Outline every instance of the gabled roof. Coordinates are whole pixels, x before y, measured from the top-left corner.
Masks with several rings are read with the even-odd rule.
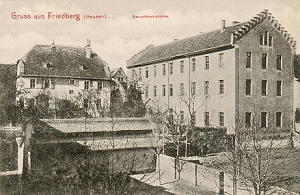
[[[198,35],[180,40],[174,41],[170,43],[158,46],[150,45],[127,61],[127,68],[138,66],[169,60],[174,59],[188,55],[195,55],[200,53],[209,52],[209,51],[226,47],[233,47],[235,43],[239,40],[259,24],[267,18],[273,25],[291,45],[294,50],[296,43],[278,22],[268,11],[269,10],[264,10],[248,21],[230,26],[224,27],[226,28],[222,30],[220,29]]]
[[[25,67],[23,76],[42,76],[65,77],[77,78],[96,79],[110,79],[108,70],[108,64],[101,59],[97,54],[91,51],[91,57],[89,58],[86,57],[86,49],[82,47],[60,46],[51,44],[53,45],[35,45],[23,58],[19,59],[25,63]],[[51,68],[44,68],[45,64],[50,64]],[[87,70],[81,70],[83,65]]]
[[[111,77],[114,77],[120,70],[126,77],[126,75],[122,67],[120,67],[116,68],[111,69],[110,73],[111,71]]]

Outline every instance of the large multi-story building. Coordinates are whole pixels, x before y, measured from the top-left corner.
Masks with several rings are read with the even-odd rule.
[[[229,133],[233,133],[237,119],[249,126],[253,118],[259,119],[261,127],[273,126],[280,130],[292,125],[293,117],[293,83],[294,79],[293,66],[293,59],[296,48],[296,42],[267,10],[264,10],[250,20],[242,23],[234,22],[228,27],[222,19],[220,29],[198,35],[158,46],[150,45],[127,61],[127,66],[130,74],[136,75],[139,79],[139,83],[144,92],[143,97],[148,103],[156,102],[168,109],[172,108],[182,119],[189,118],[191,110],[195,112],[195,126],[226,126]]]
[[[50,45],[36,45],[22,58],[17,61],[17,89],[18,93],[17,98],[18,102],[21,98],[27,106],[36,104],[36,97],[40,94],[44,93],[50,96],[50,107],[51,105],[51,100],[60,99],[67,99],[75,101],[82,107],[86,108],[89,113],[96,118],[99,114],[102,108],[107,108],[110,103],[110,74],[108,64],[101,59],[98,55],[91,50],[90,40],[88,40],[86,47],[80,47],[60,46],[53,43]]]

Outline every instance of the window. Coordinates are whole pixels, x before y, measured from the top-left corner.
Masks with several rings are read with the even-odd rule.
[[[100,110],[101,108],[101,99],[97,99],[96,102],[96,106],[97,110]]]
[[[88,108],[88,99],[84,99],[84,107],[85,109]]]
[[[74,90],[69,90],[69,94],[74,94]]]
[[[260,35],[260,45],[264,45],[264,35]]]
[[[120,76],[121,77],[119,77],[116,79],[120,82],[123,82],[124,80],[124,78]]]
[[[224,126],[224,112],[219,112],[219,124],[220,126]]]
[[[276,127],[281,127],[282,125],[282,112],[276,112]]]
[[[163,75],[167,74],[166,73],[166,65],[164,63],[162,68],[163,68],[162,72],[163,70]]]
[[[184,94],[184,83],[180,83],[180,95],[183,96]]]
[[[98,90],[102,90],[103,88],[103,82],[99,81],[98,80],[98,84],[97,88]]]
[[[262,69],[267,69],[267,55],[268,54],[264,53],[262,55]]]
[[[192,114],[191,117],[191,125],[193,125],[193,127],[196,123],[196,114]]]
[[[173,96],[173,84],[169,84],[169,96]]]
[[[146,86],[145,89],[145,97],[147,100],[148,96],[148,86]]]
[[[183,124],[184,122],[184,111],[180,111],[180,123]]]
[[[282,56],[281,55],[277,55],[277,70],[282,70]]]
[[[93,81],[91,79],[90,83],[90,87],[93,87]]]
[[[155,78],[156,76],[156,65],[154,65],[153,70],[153,74]]]
[[[209,68],[209,56],[205,56],[205,69],[208,70]]]
[[[271,46],[273,45],[273,37],[269,35],[269,41],[268,45]]]
[[[262,96],[267,96],[267,80],[262,80]]]
[[[180,73],[184,73],[184,61],[182,61],[184,60],[180,61]]]
[[[52,79],[50,80],[51,84],[51,89],[55,89],[55,81]]]
[[[50,87],[50,83],[49,79],[45,79],[44,82],[44,89],[46,89]]]
[[[261,127],[267,127],[267,112],[261,112]]]
[[[170,66],[170,73],[168,74],[173,74],[173,63],[171,61]]]
[[[204,122],[205,126],[209,126],[209,112],[205,112],[204,118]]]
[[[142,70],[143,69],[139,68],[139,78],[143,77],[142,76]]]
[[[165,96],[166,94],[166,90],[165,85],[162,85],[162,96]]]
[[[252,64],[252,56],[251,52],[246,52],[246,68],[251,68]]]
[[[209,81],[205,81],[204,86],[204,95],[208,95],[209,93]]]
[[[266,31],[264,35],[264,45],[268,45],[268,31]]]
[[[246,79],[246,95],[251,95],[251,85],[252,87],[251,79]]]
[[[277,81],[277,96],[282,96],[282,81]]]
[[[194,95],[195,95],[196,91],[196,82],[192,82],[191,85],[191,94]]]
[[[35,88],[36,84],[36,79],[30,79],[30,88]]]
[[[145,77],[148,78],[148,67],[146,67]]]
[[[224,64],[223,60],[224,56],[224,53],[220,53],[219,56],[219,68],[223,68]]]
[[[84,90],[89,90],[89,81],[84,81]]]
[[[224,94],[224,80],[219,80],[219,94]]]
[[[74,79],[70,79],[69,81],[69,85],[74,85],[75,84],[75,80]]]
[[[192,70],[193,72],[196,71],[196,58],[192,58]]]
[[[250,112],[245,112],[245,125],[246,127],[250,127],[251,125],[251,117],[252,113]]]
[[[265,31],[265,33],[261,35],[260,36],[260,45],[271,46],[273,45],[273,36],[270,35],[268,31]]]
[[[157,95],[157,90],[155,85],[153,88],[153,96],[156,97]]]

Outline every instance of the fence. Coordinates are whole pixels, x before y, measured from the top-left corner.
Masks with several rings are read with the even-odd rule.
[[[214,191],[212,192],[220,193],[220,189],[224,188],[224,194],[232,194],[233,190],[233,185],[232,178],[229,174],[224,174],[224,181],[220,182],[220,171],[204,166],[195,163],[179,160],[184,164],[181,171],[180,176],[180,180],[186,181],[191,187],[196,186],[203,188],[209,191]],[[160,169],[163,174],[161,179],[163,184],[171,181],[175,176],[175,170],[174,168],[175,162],[174,158],[164,155],[160,155],[160,163],[161,161]],[[239,185],[238,188],[238,195],[246,195],[250,194],[246,188]],[[176,176],[178,180],[178,171]],[[221,187],[220,184],[221,183]]]
[[[9,171],[0,172],[0,176],[13,175],[17,175],[18,173],[18,175],[22,174],[23,169],[23,165],[24,149],[24,144],[22,144],[22,139],[21,137],[17,137],[16,140],[18,148],[17,153],[17,157],[18,155],[17,160],[18,158],[17,163],[17,170],[13,170]]]

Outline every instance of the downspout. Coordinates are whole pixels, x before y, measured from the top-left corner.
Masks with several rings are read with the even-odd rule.
[[[169,95],[170,91],[169,77],[170,75],[170,67],[169,60],[166,61],[167,65],[167,72],[166,70],[167,77],[167,88],[166,86],[168,93],[166,93],[167,95],[167,106],[169,111],[169,101],[170,93]]]

